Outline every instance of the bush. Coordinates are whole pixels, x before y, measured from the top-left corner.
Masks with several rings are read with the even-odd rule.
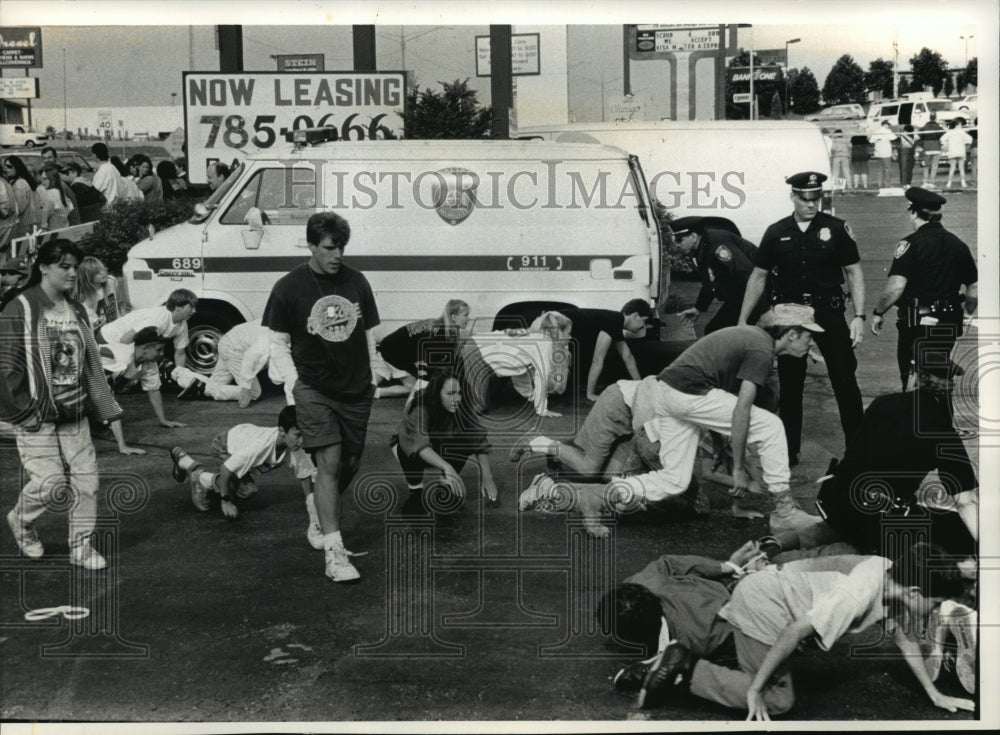
[[[79,243],[85,254],[99,258],[113,275],[120,275],[130,247],[149,236],[150,224],[158,231],[187,220],[193,215],[194,207],[189,200],[174,200],[163,202],[147,202],[142,200],[116,201],[104,212],[91,233]]]

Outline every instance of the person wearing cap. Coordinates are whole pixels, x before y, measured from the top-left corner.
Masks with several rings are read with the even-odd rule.
[[[12,259],[0,265],[0,310],[21,291],[21,287],[28,280],[29,271],[24,256]]]
[[[947,202],[943,196],[919,187],[911,187],[905,193],[911,225],[915,231],[898,242],[883,292],[873,310],[872,334],[879,335],[885,312],[895,304],[898,310],[897,327],[898,334],[897,359],[903,390],[907,389],[915,358],[918,365],[929,360],[945,363],[962,331],[965,315],[975,312],[978,302],[978,269],[969,247],[941,225],[941,206]],[[915,354],[916,349],[937,355]]]
[[[137,381],[147,395],[160,426],[167,427],[182,427],[186,424],[171,421],[166,418],[160,389],[161,383],[159,364],[163,357],[164,342],[156,326],[147,326],[138,330],[130,342],[99,343],[99,351],[102,367],[110,378],[113,385],[120,381],[127,385],[134,385]],[[119,438],[117,430],[114,435]]]
[[[757,249],[754,244],[735,233],[711,226],[711,220],[696,216],[681,217],[669,223],[677,249],[682,255],[693,257],[703,284],[694,306],[680,313],[691,322],[707,311],[713,299],[718,298],[723,304],[705,327],[704,333],[708,334],[727,326],[736,326],[747,281],[752,270]]]
[[[759,392],[769,385],[774,357],[788,355],[802,358],[808,353],[814,334],[823,334],[810,307],[781,303],[762,316],[757,326],[726,327],[699,339],[662,371],[648,392],[637,394],[633,405],[642,407],[648,416],[640,424],[650,442],[659,442],[661,469],[612,481],[604,491],[609,505],[617,511],[630,511],[686,492],[691,481],[701,430],[706,429],[731,437],[733,453],[733,497],[741,497],[750,491],[750,479],[745,467],[747,445],[755,445],[761,463],[762,479],[775,505],[769,521],[773,530],[814,524],[814,517],[797,508],[791,496],[789,461],[782,423],[776,415],[754,404]]]
[[[807,171],[788,177],[794,213],[771,225],[764,234],[747,287],[738,324],[747,324],[768,283],[772,304],[792,303],[810,305],[815,311],[816,322],[825,330],[814,339],[825,361],[838,408],[845,442],[857,426],[863,413],[863,404],[855,373],[858,364],[853,350],[863,340],[865,313],[865,287],[857,244],[847,223],[820,210],[823,182],[828,178],[822,173]],[[791,465],[797,464],[801,446],[802,420],[802,400],[807,365],[805,360],[785,355],[778,360],[780,391],[780,415],[784,423]],[[854,315],[849,324],[844,319],[846,302],[842,287],[846,276]]]

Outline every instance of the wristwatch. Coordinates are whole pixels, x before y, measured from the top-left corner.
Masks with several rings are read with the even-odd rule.
[[[866,321],[866,315],[862,313],[857,315],[857,312],[854,316],[855,319],[859,318],[863,320],[861,321]]]
[[[884,312],[880,313],[879,311],[878,313],[877,307],[873,308],[873,312],[872,312],[874,317],[881,318],[884,316]]]

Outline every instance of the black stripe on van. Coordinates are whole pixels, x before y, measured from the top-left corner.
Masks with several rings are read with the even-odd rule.
[[[590,271],[592,261],[600,259],[610,260],[613,269],[620,267],[630,256],[616,255],[496,255],[434,255],[424,256],[414,255],[380,256],[347,254],[345,262],[349,267],[364,271]],[[202,258],[204,272],[221,273],[284,273],[305,262],[305,258],[298,256],[231,256]],[[143,258],[153,271],[174,270],[174,258]]]

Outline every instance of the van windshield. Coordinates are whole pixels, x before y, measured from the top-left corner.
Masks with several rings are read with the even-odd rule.
[[[928,101],[927,106],[928,110],[937,112],[938,111],[951,111],[953,108],[951,100],[936,100],[934,101]]]

